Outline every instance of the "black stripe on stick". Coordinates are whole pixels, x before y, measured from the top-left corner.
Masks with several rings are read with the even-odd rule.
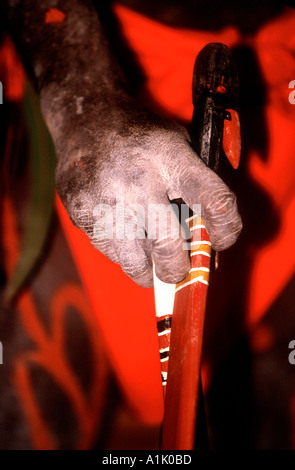
[[[164,332],[166,330],[171,329],[172,318],[171,316],[167,316],[167,317],[162,320],[161,319],[158,323],[157,321],[157,327],[158,333]]]

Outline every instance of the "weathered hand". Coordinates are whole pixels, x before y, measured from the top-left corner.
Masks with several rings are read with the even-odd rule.
[[[213,248],[220,251],[229,247],[236,241],[241,229],[241,222],[238,212],[235,196],[216,174],[210,170],[192,150],[188,133],[182,127],[139,108],[132,99],[126,99],[106,112],[102,121],[100,111],[85,103],[79,104],[79,113],[64,126],[56,145],[59,163],[57,169],[57,189],[73,222],[85,232],[94,246],[112,260],[120,264],[125,273],[140,285],[147,287],[152,285],[152,259],[154,260],[158,277],[164,281],[173,283],[181,280],[187,275],[189,268],[188,250],[183,249],[183,236],[173,238],[166,223],[167,212],[171,199],[182,198],[192,209],[194,204],[201,204],[202,216],[211,239]],[[171,211],[171,225],[179,235],[179,220]],[[157,233],[159,222],[163,222],[162,233]]]

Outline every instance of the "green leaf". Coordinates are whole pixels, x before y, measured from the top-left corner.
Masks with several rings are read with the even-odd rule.
[[[53,212],[55,185],[55,154],[53,142],[43,119],[40,108],[39,99],[31,84],[27,84],[24,102],[24,112],[29,141],[30,166],[31,174],[31,191],[29,211],[22,246],[20,258],[11,279],[8,282],[4,295],[7,302],[11,301],[19,292],[21,288],[28,279],[41,256],[47,237]]]

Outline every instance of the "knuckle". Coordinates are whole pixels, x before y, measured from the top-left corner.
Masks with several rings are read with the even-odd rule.
[[[96,219],[94,209],[91,198],[86,194],[82,193],[77,195],[69,195],[65,198],[61,198],[64,206],[68,214],[70,219],[75,226],[83,231],[87,236],[92,244],[96,246],[98,240],[99,242],[99,237],[96,237],[95,228]]]
[[[215,191],[210,193],[212,194],[207,195],[207,199],[208,203],[204,205],[203,212],[205,218],[209,219],[210,223],[218,225],[227,224],[238,221],[239,215],[236,195],[230,190],[228,188],[220,187]]]

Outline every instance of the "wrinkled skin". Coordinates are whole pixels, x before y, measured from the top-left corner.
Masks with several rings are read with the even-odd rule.
[[[116,263],[137,283],[146,287],[152,285],[152,259],[154,260],[158,277],[167,282],[178,282],[185,277],[189,269],[188,252],[182,249],[183,238],[174,239],[168,235],[151,239],[146,225],[133,213],[125,211],[125,217],[134,219],[134,226],[146,233],[146,237],[132,240],[119,238],[98,240],[94,233],[94,227],[99,218],[94,208],[99,204],[107,204],[115,208],[116,198],[124,199],[125,208],[131,204],[141,204],[147,214],[149,204],[163,204],[167,207],[172,199],[181,198],[191,207],[195,204],[201,204],[203,218],[215,250],[224,250],[235,242],[241,230],[241,223],[235,196],[216,174],[209,170],[191,148],[189,136],[183,127],[153,114],[139,104],[131,94],[122,72],[112,54],[96,12],[91,2],[22,0],[7,2],[10,20],[16,31],[24,54],[30,67],[40,95],[42,111],[55,145],[57,157],[56,181],[59,194],[74,224],[84,230],[95,247]],[[66,13],[66,21],[62,24],[44,24],[45,13],[52,5]],[[114,218],[112,222],[118,229],[123,222]],[[176,215],[171,224],[179,224]]]

